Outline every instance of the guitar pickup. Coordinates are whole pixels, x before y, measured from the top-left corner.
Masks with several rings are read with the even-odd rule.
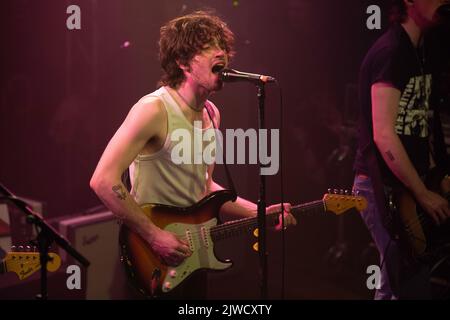
[[[201,227],[201,230],[200,230],[202,238],[203,243],[205,247],[209,247],[209,237],[208,230],[210,230],[205,227]]]
[[[191,231],[188,228],[186,231],[186,240],[188,241],[190,250],[193,251],[194,249],[194,247],[192,237]]]

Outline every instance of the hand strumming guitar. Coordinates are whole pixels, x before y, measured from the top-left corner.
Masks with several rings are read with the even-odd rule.
[[[158,228],[152,235],[152,239],[148,241],[152,249],[161,259],[164,263],[170,266],[177,266],[181,264],[184,260],[192,254],[188,244],[185,240],[180,239],[178,236],[171,232],[166,231]]]
[[[417,200],[422,207],[432,218],[437,225],[439,225],[445,221],[450,215],[450,210],[448,201],[438,194],[427,189],[421,193],[417,196]]]

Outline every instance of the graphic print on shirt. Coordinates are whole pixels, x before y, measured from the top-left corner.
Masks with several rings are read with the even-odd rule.
[[[402,94],[399,104],[399,111],[396,122],[396,130],[397,134],[402,135],[414,136],[423,138],[428,137],[429,98],[431,93],[431,84],[432,78],[430,73],[424,76],[426,77],[420,76],[411,77]],[[423,83],[425,77],[425,86]]]

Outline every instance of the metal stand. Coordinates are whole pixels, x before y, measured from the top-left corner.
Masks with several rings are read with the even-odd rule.
[[[260,279],[261,299],[267,299],[267,263],[266,240],[266,184],[265,175],[262,174],[262,169],[264,166],[259,159],[260,173],[260,182],[258,206],[258,213],[257,217],[258,223],[258,249],[260,261]],[[265,111],[264,107],[265,99],[265,90],[264,83],[262,82],[257,84],[258,110],[258,116],[259,132],[263,129],[265,129]],[[260,139],[258,136],[258,153],[259,155],[261,146],[259,143]]]
[[[27,203],[14,195],[0,183],[0,192],[2,195],[0,199],[4,199],[11,202],[24,213],[27,215],[27,222],[34,225],[38,229],[37,244],[40,255],[41,273],[41,292],[35,297],[40,300],[47,300],[48,297],[47,292],[47,264],[49,260],[48,250],[54,241],[57,244],[73,257],[80,262],[83,266],[88,267],[90,262],[74,249],[67,240],[60,235],[58,233],[55,229],[46,223],[41,215],[31,210]]]

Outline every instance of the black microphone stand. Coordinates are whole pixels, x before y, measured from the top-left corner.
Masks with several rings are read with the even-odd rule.
[[[83,266],[88,267],[90,262],[73,248],[67,240],[63,237],[51,226],[46,223],[41,215],[31,210],[27,203],[14,195],[0,183],[0,192],[2,195],[0,199],[4,199],[11,202],[24,213],[27,215],[27,222],[34,225],[38,231],[36,242],[40,254],[41,276],[41,290],[40,294],[36,296],[37,299],[42,300],[47,300],[48,297],[47,292],[47,264],[49,260],[48,251],[53,242],[55,242],[73,257],[80,262]]]
[[[260,138],[258,133],[258,146],[257,146],[260,171],[260,176],[259,199],[257,205],[258,238],[258,249],[260,261],[260,271],[259,269],[261,297],[263,299],[267,299],[267,280],[268,276],[267,267],[266,236],[266,182],[265,177],[263,174],[263,168],[266,166],[261,162],[260,155]],[[261,75],[242,72],[231,69],[225,69],[221,71],[221,77],[223,81],[233,82],[238,81],[247,81],[255,83],[257,87],[258,109],[258,117],[259,133],[263,129],[265,129],[265,82],[276,82],[275,78]]]
[[[263,165],[260,158],[260,149],[261,147],[259,134],[258,136],[258,148],[257,146],[260,171],[259,173],[260,177],[259,198],[257,205],[258,236],[258,249],[260,261],[260,281],[261,299],[267,299],[267,278],[268,274],[267,269],[266,235],[266,182],[265,175],[262,174]],[[258,132],[261,132],[261,129],[265,129],[265,83],[261,80],[257,85],[258,109],[258,122],[259,128]]]

